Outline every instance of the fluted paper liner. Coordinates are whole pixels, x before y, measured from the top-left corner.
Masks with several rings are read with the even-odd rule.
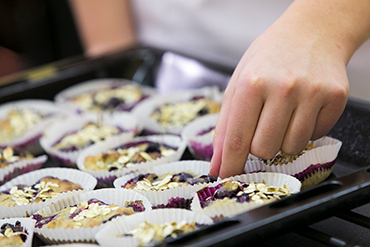
[[[200,117],[191,122],[185,126],[181,133],[182,139],[186,140],[189,150],[194,157],[198,159],[210,161],[212,157],[213,153],[213,144],[212,146],[213,138],[214,134],[198,135],[198,134],[203,131],[216,127],[216,125],[219,114],[211,114]]]
[[[67,115],[71,112],[62,107],[57,106],[54,102],[46,100],[23,100],[15,101],[0,105],[0,119],[3,119],[7,116],[8,112],[14,109],[31,109],[35,111],[40,114],[47,115],[51,115],[37,123],[35,126],[27,130],[20,136],[10,141],[4,142],[0,140],[0,148],[3,148],[9,146],[22,150],[26,150],[34,155],[38,155],[43,153],[43,150],[39,142],[39,140],[43,134],[46,127],[54,120]]]
[[[145,208],[145,212],[152,210],[151,204],[148,199],[140,194],[133,191],[127,191],[110,188],[108,189],[100,189],[92,191],[86,191],[82,193],[75,193],[68,197],[57,201],[35,213],[43,213],[49,215],[62,209],[71,206],[76,205],[83,201],[87,201],[93,198],[100,200],[108,204],[113,204],[124,207],[126,201],[132,201],[141,200]],[[45,229],[35,228],[35,232],[39,234],[44,242],[51,244],[77,242],[94,242],[96,233],[104,227],[108,223],[102,223],[101,225],[91,228],[67,229]],[[132,217],[130,216],[121,216],[124,217]],[[140,212],[135,214],[141,214]]]
[[[69,243],[71,244],[67,244],[51,245],[47,245],[47,247],[95,247],[99,246],[95,244],[81,243]]]
[[[56,177],[60,179],[65,179],[80,185],[84,190],[78,190],[79,193],[85,190],[90,190],[94,189],[98,181],[91,175],[75,169],[65,168],[46,168],[27,173],[19,176],[6,183],[0,187],[0,192],[10,189],[14,186],[23,184],[30,185],[34,184],[41,179],[47,176],[51,176]],[[32,214],[38,210],[49,205],[54,202],[63,198],[68,197],[69,193],[73,193],[70,191],[68,192],[62,193],[50,199],[43,202],[35,203],[24,205],[19,205],[8,207],[2,207],[0,210],[0,218],[17,217],[24,217],[28,216]]]
[[[28,236],[27,234],[27,238],[23,245],[20,247],[31,247],[32,245],[33,236],[34,228],[36,221],[32,219],[28,218],[12,218],[8,219],[4,219],[0,220],[0,228],[3,224],[8,223],[15,225],[15,224],[18,220],[23,228],[23,229],[27,230]]]
[[[0,169],[0,185],[1,185],[19,175],[22,174],[35,170],[39,169],[46,161],[47,159],[47,155],[42,155],[32,159],[20,160],[12,163],[2,169]]]
[[[133,237],[129,236],[121,237],[117,237],[124,233],[128,233],[132,230],[137,228],[140,223],[146,222],[153,224],[158,224],[172,222],[180,222],[184,220],[187,223],[195,222],[199,224],[209,225],[213,223],[212,219],[207,216],[187,210],[181,209],[157,209],[152,211],[134,215],[130,216],[130,218],[125,218],[123,217],[115,219],[107,225],[101,230],[96,234],[96,239],[99,244],[106,247],[121,246],[123,242],[127,246],[138,246],[138,241]]]
[[[149,169],[145,170],[140,170],[132,174],[126,175],[116,179],[114,182],[114,187],[126,190],[132,190],[130,189],[125,189],[121,187],[127,183],[131,179],[135,177],[140,174],[153,173],[160,175],[170,172],[175,172],[190,171],[195,174],[202,175],[208,175],[210,167],[210,163],[205,161],[194,161],[190,160],[188,161],[182,161],[165,164],[153,167]],[[213,183],[202,183],[200,184],[183,186],[169,189],[161,191],[143,191],[133,190],[148,198],[151,203],[155,206],[163,204],[166,205],[169,199],[179,197],[179,198],[190,199],[194,196],[193,193],[203,187],[204,187],[209,185]]]
[[[95,144],[85,149],[79,156],[77,161],[77,165],[80,170],[87,172],[97,178],[99,182],[106,186],[108,186],[117,178],[132,172],[143,169],[147,169],[153,166],[157,165],[176,161],[180,160],[181,157],[186,147],[186,143],[179,137],[174,135],[152,135],[154,136],[137,137],[133,139],[128,141],[124,141],[115,139],[111,139],[106,141]],[[85,168],[84,164],[86,157],[90,156],[94,156],[105,152],[109,150],[115,149],[128,143],[140,142],[141,141],[146,141],[146,140],[163,144],[173,147],[177,149],[174,154],[166,157],[162,157],[154,160],[140,163],[132,167],[126,168],[121,169],[123,170],[105,171],[95,171],[89,170]]]
[[[326,136],[311,143],[317,148],[310,150],[299,157],[291,163],[284,165],[266,165],[263,161],[259,160],[253,160],[254,163],[265,167],[266,172],[272,172],[288,174],[297,177],[302,183],[302,189],[316,184],[323,181],[329,176],[333,169],[334,164],[342,144],[342,142],[336,139]],[[250,166],[249,160],[246,167]]]
[[[195,191],[193,200],[191,206],[191,210],[197,212],[202,213],[210,217],[214,218],[218,216],[231,217],[251,210],[266,204],[261,204],[253,202],[235,203],[218,203],[215,205],[211,205],[204,208],[201,207],[200,201],[197,193]],[[226,180],[230,179],[235,181],[239,181],[249,183],[253,182],[260,183],[265,182],[266,185],[273,186],[282,187],[286,185],[292,195],[299,192],[301,188],[301,182],[297,179],[289,175],[277,173],[262,172],[258,173],[245,174],[232,177],[225,179]],[[209,186],[210,187],[215,187],[219,183]],[[221,182],[225,180],[219,181]]]
[[[151,114],[158,108],[162,106],[167,103],[185,102],[191,100],[195,96],[203,96],[206,98],[211,99],[221,104],[223,94],[215,87],[204,87],[204,88],[182,91],[172,92],[167,94],[161,95],[157,95],[150,98],[146,99],[141,102],[134,108],[132,112],[144,125],[144,129],[150,132],[155,133],[168,133],[173,134],[180,135],[182,130],[185,126],[172,126],[166,127],[151,118]]]
[[[113,138],[120,140],[129,140],[133,138],[135,134],[141,132],[142,126],[139,124],[134,116],[130,114],[117,112],[118,113],[110,114],[106,113],[104,114],[100,113],[100,114],[87,113],[80,115],[75,115],[64,120],[52,124],[41,139],[40,142],[45,151],[59,163],[62,165],[72,167],[76,167],[78,155],[86,148],[74,151],[65,152],[53,147],[54,144],[58,141],[66,134],[74,131],[78,131],[82,129],[84,125],[90,122],[98,123],[102,125],[109,125],[121,128],[124,132],[110,137],[103,141]]]
[[[142,90],[143,96],[147,95],[150,96],[156,94],[156,89],[154,88],[141,85],[130,80],[119,78],[101,78],[99,79],[94,79],[79,83],[73,86],[67,88],[58,93],[54,98],[54,101],[69,108],[74,110],[76,112],[84,112],[85,110],[81,108],[75,103],[71,100],[74,98],[85,93],[91,93],[99,91],[101,89],[112,87],[120,87],[131,84],[138,86]]]

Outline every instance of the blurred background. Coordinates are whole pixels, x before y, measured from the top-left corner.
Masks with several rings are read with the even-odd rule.
[[[115,76],[126,77],[130,79],[144,77],[143,73],[134,72],[118,74],[98,69],[105,66],[108,59],[112,64],[115,57],[129,56],[125,51],[144,48],[157,51],[153,54],[140,54],[140,65],[134,66],[136,70],[148,66],[150,55],[156,60],[151,64],[163,64],[155,67],[155,78],[149,83],[164,90],[173,87],[173,75],[168,76],[167,71],[182,75],[188,75],[187,81],[197,74],[199,62],[216,72],[216,80],[213,72],[201,82],[190,83],[191,87],[202,85],[215,84],[224,89],[234,68],[249,45],[280,16],[292,0],[275,1],[271,0],[252,1],[232,0],[228,1],[220,0],[207,1],[203,0],[176,1],[166,0],[153,1],[147,0],[108,0],[60,0],[56,1],[48,0],[6,0],[0,2],[0,92],[0,98],[22,90],[27,90],[32,86],[24,83],[16,88],[6,89],[5,86],[36,79],[39,81],[54,75],[67,66],[82,70],[77,65],[84,61],[100,61],[100,68],[94,67],[96,74],[92,77]],[[354,55],[347,68],[350,81],[351,96],[370,101],[370,41],[368,40]],[[133,65],[132,58],[130,65],[118,64],[129,67]],[[180,88],[186,82],[178,82]],[[4,97],[1,101],[11,99]],[[79,79],[92,79],[87,77]]]

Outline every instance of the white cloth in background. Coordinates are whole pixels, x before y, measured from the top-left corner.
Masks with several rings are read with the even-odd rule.
[[[144,45],[172,51],[216,64],[229,67],[235,67],[249,45],[279,17],[293,0],[260,0],[256,1],[248,0],[131,0],[139,42]],[[370,39],[355,53],[347,68],[349,76],[352,96],[370,101]]]

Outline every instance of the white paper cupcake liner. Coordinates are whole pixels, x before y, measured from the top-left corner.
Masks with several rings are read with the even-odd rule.
[[[60,179],[65,179],[80,185],[84,189],[82,190],[76,191],[80,193],[84,190],[91,190],[95,188],[97,181],[94,177],[89,174],[75,169],[65,168],[46,168],[34,171],[18,176],[6,183],[0,187],[0,192],[5,191],[12,188],[13,186],[22,184],[31,185],[35,183],[41,179],[47,176],[51,176],[56,177]],[[19,205],[8,207],[2,207],[0,211],[0,218],[17,217],[24,217],[28,216],[32,214],[38,210],[51,204],[56,201],[66,197],[73,192],[66,192],[58,195],[50,199],[43,202],[35,203],[24,205]]]
[[[132,230],[136,229],[140,223],[146,222],[153,224],[159,224],[171,222],[179,222],[184,221],[187,223],[195,222],[199,224],[209,225],[213,223],[212,219],[204,215],[182,209],[158,209],[149,212],[145,212],[140,214],[133,215],[128,218],[121,217],[114,220],[108,224],[101,230],[96,234],[96,239],[99,244],[106,247],[121,246],[123,242],[127,246],[138,246],[138,241],[133,237],[128,236],[124,237],[117,237],[124,233],[128,233]]]
[[[39,169],[45,163],[47,159],[47,155],[42,155],[31,159],[25,160],[21,160],[8,165],[4,169],[0,169],[0,185],[1,185],[19,175],[22,174],[35,170]]]
[[[193,156],[198,159],[210,161],[212,157],[213,153],[213,134],[198,135],[200,132],[208,130],[212,128],[216,127],[217,120],[219,113],[213,114],[203,116],[196,119],[185,126],[181,133],[182,139],[186,140],[189,150]]]
[[[150,117],[153,112],[159,107],[167,103],[185,102],[191,100],[195,96],[203,96],[210,99],[214,100],[216,102],[221,103],[223,94],[215,87],[203,87],[205,88],[190,90],[173,92],[163,95],[157,95],[142,101],[133,109],[133,113],[144,125],[144,130],[145,130],[151,133],[168,133],[173,134],[180,135],[182,130],[184,126],[172,126],[166,127],[162,125]]]
[[[52,115],[42,120],[33,127],[20,136],[10,141],[4,142],[0,140],[0,148],[11,146],[20,150],[26,150],[34,155],[38,155],[44,152],[40,145],[39,140],[43,134],[44,129],[54,120],[67,115],[71,112],[61,107],[57,106],[54,102],[46,100],[29,100],[21,100],[7,103],[0,106],[0,119],[3,119],[7,116],[8,112],[14,109],[31,109],[35,111],[44,115]]]
[[[14,225],[18,220],[21,224],[21,225],[27,232],[28,233],[27,238],[22,247],[31,247],[33,238],[34,226],[36,222],[35,220],[28,218],[11,218],[9,219],[4,219],[0,220],[0,228],[3,224],[8,223],[12,224]]]
[[[179,137],[174,135],[152,135],[154,136],[137,137],[129,141],[124,141],[115,139],[111,139],[100,143],[95,144],[85,149],[79,156],[77,160],[77,165],[80,170],[87,172],[97,178],[101,186],[112,186],[112,182],[117,178],[129,173],[139,170],[146,169],[158,165],[176,161],[180,160],[186,147],[186,143]],[[94,156],[105,152],[109,150],[115,149],[128,143],[146,141],[146,140],[163,144],[173,147],[177,148],[176,152],[170,156],[162,157],[152,161],[144,162],[132,167],[126,168],[121,169],[123,170],[105,171],[95,171],[89,170],[85,168],[84,164],[86,157],[90,156]]]
[[[133,115],[126,113],[116,113],[112,114],[106,113],[95,114],[91,113],[87,113],[79,115],[75,115],[64,120],[53,124],[45,131],[44,136],[39,140],[43,148],[54,160],[58,164],[62,166],[72,167],[77,168],[76,164],[78,156],[84,149],[74,151],[66,152],[61,151],[53,147],[54,144],[59,141],[62,137],[68,133],[81,130],[85,124],[92,122],[99,123],[103,125],[108,125],[120,127],[124,132],[107,138],[106,140],[113,138],[119,140],[129,140],[133,138],[135,134],[141,132],[142,127]]]
[[[285,165],[266,165],[263,161],[259,160],[253,160],[253,164],[248,160],[246,167],[249,167],[253,165],[259,165],[265,167],[266,172],[272,172],[288,174],[296,177],[304,184],[303,188],[314,185],[326,179],[330,174],[332,170],[339,151],[341,147],[342,142],[336,139],[329,137],[324,137],[313,142],[313,144],[316,148],[308,151],[292,162]],[[319,178],[311,178],[316,172]],[[310,178],[310,182],[305,182],[306,178]]]
[[[47,247],[96,247],[99,245],[95,244],[81,243],[74,243],[76,244],[70,243],[72,244],[67,244],[51,245],[47,245]]]
[[[147,169],[138,171],[133,174],[126,175],[116,179],[113,184],[116,188],[120,188],[126,190],[131,190],[122,188],[128,181],[140,174],[151,173],[155,173],[161,175],[170,172],[175,172],[190,171],[195,174],[204,175],[208,175],[210,167],[210,163],[205,161],[194,161],[190,160],[188,161],[182,161],[165,164],[157,166]],[[178,187],[161,191],[141,191],[133,190],[148,198],[151,203],[155,206],[161,205],[165,206],[169,203],[169,199],[178,197],[182,199],[192,199],[194,192],[213,183],[202,183],[202,184],[182,186],[183,187]]]
[[[84,112],[85,110],[80,107],[71,100],[72,99],[82,94],[91,92],[91,93],[99,91],[100,89],[112,87],[119,87],[124,86],[129,84],[133,84],[139,86],[143,94],[149,96],[156,94],[156,89],[138,84],[130,80],[119,78],[102,78],[98,79],[94,79],[79,83],[64,90],[60,92],[54,97],[54,101],[72,109],[76,112]]]
[[[148,199],[140,194],[133,191],[127,191],[110,188],[112,189],[102,189],[75,194],[57,201],[35,213],[43,213],[49,215],[62,209],[71,206],[79,204],[81,202],[94,198],[102,201],[108,204],[114,204],[120,206],[125,206],[126,201],[132,201],[141,200],[145,208],[145,212],[152,210],[151,204]],[[94,242],[96,233],[104,227],[108,223],[104,223],[99,226],[92,228],[66,229],[43,229],[35,228],[35,232],[40,236],[42,240],[49,244],[80,242]],[[130,216],[121,216],[124,217],[132,217]]]
[[[191,206],[191,210],[200,213],[202,213],[212,218],[216,218],[220,216],[227,217],[231,217],[264,205],[259,204],[254,202],[234,203],[219,203],[202,208],[200,202],[199,197],[195,191],[193,200]],[[262,173],[257,173],[245,174],[232,177],[225,179],[226,180],[230,179],[235,181],[239,181],[249,183],[253,182],[260,183],[265,182],[266,185],[281,187],[285,185],[287,186],[291,194],[294,194],[299,192],[301,188],[301,182],[297,179],[289,175],[277,173],[260,172]],[[218,185],[216,184],[208,187],[214,187]]]

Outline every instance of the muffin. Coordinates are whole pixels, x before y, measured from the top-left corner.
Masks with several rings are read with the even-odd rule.
[[[50,244],[80,242],[94,242],[96,233],[106,225],[110,223],[113,219],[115,220],[121,217],[131,217],[131,215],[139,214],[144,211],[151,211],[151,204],[145,197],[135,192],[113,189],[99,189],[92,191],[85,191],[81,193],[71,193],[69,197],[66,197],[34,213],[32,217],[36,220],[35,231],[44,242]]]
[[[138,192],[148,198],[153,205],[153,208],[181,208],[190,209],[190,205],[193,197],[193,193],[203,187],[215,182],[217,178],[208,175],[210,164],[209,162],[201,161],[183,161],[173,162],[156,166],[149,169],[144,169],[131,174],[126,175],[119,178],[114,181],[114,185],[116,188],[131,189]]]
[[[20,100],[0,105],[0,147],[3,148],[11,146],[19,150],[24,150],[28,151],[34,155],[38,155],[44,152],[40,145],[39,140],[43,134],[44,129],[55,119],[68,115],[70,112],[58,106],[51,101],[43,100]]]
[[[174,92],[167,94],[154,96],[141,102],[133,111],[136,117],[142,121],[144,125],[144,132],[149,133],[168,133],[180,135],[183,128],[187,124],[202,116],[219,112],[221,107],[222,93],[216,88],[203,88],[191,90]]]
[[[144,99],[155,93],[155,89],[143,86],[124,79],[102,78],[104,79],[96,79],[77,84],[62,91],[55,96],[55,101],[68,106],[79,112],[90,112],[113,111],[121,112],[122,111],[129,111]]]
[[[298,155],[289,155],[279,152],[272,160],[253,160],[254,163],[262,164],[267,172],[274,172],[288,174],[294,176],[302,182],[302,187],[303,189],[317,184],[325,180],[330,175],[333,170],[336,159],[341,146],[342,142],[336,139],[329,137],[325,137],[309,143],[304,151]],[[250,164],[252,163],[248,161],[246,167]]]
[[[126,113],[117,113],[113,115],[107,114],[101,114],[97,115],[93,114],[82,114],[78,116],[73,116],[53,124],[45,133],[40,141],[42,146],[55,162],[63,166],[76,167],[76,162],[79,154],[85,149],[93,144],[113,138],[125,140],[125,139],[129,140],[136,134],[140,132],[141,128],[137,121],[133,116]]]
[[[41,208],[46,206],[54,202],[59,199],[67,196],[74,191],[78,193],[84,190],[90,190],[95,187],[97,182],[95,178],[90,175],[74,169],[60,168],[46,168],[27,173],[14,178],[0,187],[0,218],[28,216]]]
[[[77,163],[79,169],[89,173],[98,179],[101,186],[108,186],[112,185],[113,180],[119,177],[137,170],[144,169],[161,164],[179,160],[184,152],[185,144],[179,137],[171,135],[158,135],[156,136],[137,137],[128,141],[115,139],[108,140],[104,142],[96,144],[88,148],[81,153],[78,158]]]
[[[31,247],[32,243],[33,236],[33,232],[35,221],[31,219],[27,218],[13,218],[11,219],[0,220],[0,246],[13,247]]]
[[[0,147],[0,185],[1,185],[15,177],[21,174],[40,168],[47,159],[47,155],[43,155],[35,158],[33,155],[26,151],[20,151],[15,150],[11,147],[7,147],[3,149]]]
[[[113,204],[108,204],[100,200],[93,198],[80,202],[79,204],[67,207],[51,214],[37,213],[32,216],[32,219],[36,220],[35,228],[44,229],[66,229],[93,228],[109,221],[119,216],[126,216],[131,215],[137,212],[141,212],[145,210],[142,201],[133,201],[129,202],[123,207]]]
[[[70,181],[53,177],[51,176],[46,176],[34,184],[28,186],[23,184],[18,185],[14,185],[10,190],[2,191],[0,193],[0,207],[9,207],[19,205],[25,205],[27,204],[43,202],[56,196],[60,193],[76,190],[82,190],[83,188],[79,185]]]
[[[300,191],[301,183],[295,178],[288,175],[276,173],[268,173],[262,172],[231,177],[213,185],[205,187],[197,191],[192,203],[191,209],[197,212],[203,213],[215,219],[226,217],[231,217],[283,198]]]
[[[159,209],[151,211],[133,215],[129,217],[122,217],[113,221],[97,233],[96,238],[98,243],[103,246],[118,246],[123,242],[128,246],[154,246],[159,244],[166,239],[175,239],[190,232],[193,232],[205,226],[213,224],[212,220],[207,216],[187,210],[181,209]]]

